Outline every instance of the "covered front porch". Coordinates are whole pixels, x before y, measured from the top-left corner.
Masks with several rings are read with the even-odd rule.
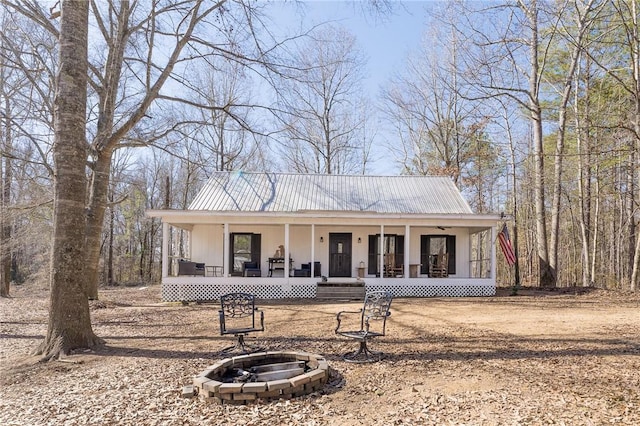
[[[265,218],[265,214],[238,213],[231,216],[209,212],[163,211],[163,234],[162,273],[163,299],[169,301],[193,301],[216,300],[220,295],[237,291],[249,292],[260,298],[315,298],[318,282],[363,282],[367,291],[386,290],[398,297],[473,296],[490,296],[495,294],[495,216],[465,215],[433,217],[429,219],[407,215],[383,218],[369,214],[334,217],[330,214],[275,215]],[[197,273],[180,274],[180,260],[187,260],[200,268]],[[432,267],[441,254],[448,255],[444,273],[435,273]]]

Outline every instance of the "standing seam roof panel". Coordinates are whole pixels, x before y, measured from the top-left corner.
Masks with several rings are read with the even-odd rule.
[[[278,212],[315,211],[364,211],[393,214],[469,214],[473,212],[451,180],[445,177],[423,176],[406,176],[320,175],[231,172],[215,172],[206,183],[190,205],[189,210],[219,211]]]

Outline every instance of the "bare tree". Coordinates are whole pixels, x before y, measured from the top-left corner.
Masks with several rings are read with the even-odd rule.
[[[249,105],[252,94],[250,87],[250,80],[242,64],[222,58],[216,58],[210,61],[214,67],[199,67],[193,78],[201,88],[195,100],[196,104],[209,106],[206,108],[189,107],[184,114],[195,118],[183,133],[188,134],[187,141],[196,145],[189,152],[197,151],[197,156],[190,159],[201,165],[207,175],[214,171],[261,168],[257,161],[260,157],[258,153],[260,133],[259,127],[251,115],[253,108],[245,108],[244,105]],[[218,106],[226,106],[223,110]]]
[[[640,20],[639,16],[640,8],[637,0],[615,2],[616,15],[622,26],[626,42],[624,46],[628,52],[627,56],[629,61],[627,69],[631,71],[630,83],[626,83],[629,79],[621,79],[618,70],[608,70],[618,80],[633,100],[633,107],[630,126],[626,126],[632,135],[632,141],[630,159],[631,164],[629,178],[630,187],[636,189],[636,179],[640,179],[640,175],[637,171],[640,164],[640,119]],[[631,192],[631,196],[629,212],[629,222],[632,234],[635,239],[635,246],[633,250],[632,269],[630,280],[630,289],[636,291],[640,285],[640,239],[636,234],[636,222],[635,213],[637,202],[634,192]]]
[[[446,25],[434,25],[424,35],[420,51],[411,54],[403,71],[393,79],[383,93],[386,115],[396,128],[401,144],[390,147],[401,160],[404,172],[412,174],[430,174],[450,176],[456,184],[462,186],[465,173],[469,173],[466,182],[482,185],[470,169],[475,167],[477,173],[483,166],[483,157],[494,151],[484,132],[490,119],[489,108],[483,112],[481,103],[468,100],[459,75],[464,72],[459,63],[458,51],[461,45],[455,33],[446,31]]]
[[[196,89],[183,77],[186,64],[193,59],[206,60],[209,55],[228,57],[249,65],[254,65],[268,61],[268,55],[258,47],[253,52],[241,50],[247,46],[237,42],[240,33],[249,42],[254,41],[259,23],[257,10],[254,6],[241,0],[224,0],[212,3],[203,0],[158,2],[147,4],[124,0],[105,3],[91,1],[91,10],[99,36],[92,44],[97,53],[90,59],[90,107],[88,131],[91,136],[89,155],[90,179],[88,186],[87,257],[87,297],[97,298],[99,262],[103,228],[107,203],[111,162],[116,149],[127,146],[145,144],[160,138],[173,128],[170,122],[161,127],[151,126],[149,118],[156,110],[158,101],[171,102],[186,101],[186,97],[175,97],[161,91],[168,84],[182,86],[186,92]],[[48,13],[36,2],[7,2],[8,7],[31,19],[52,34],[57,35],[58,29],[49,19]],[[229,105],[214,106],[221,111]]]
[[[280,112],[278,116],[283,125],[282,153],[288,166],[297,172],[318,173],[349,173],[360,169],[363,147],[361,135],[364,127],[363,116],[358,112],[364,109],[364,100],[361,94],[361,83],[363,76],[364,59],[357,47],[356,39],[344,29],[333,26],[326,26],[316,35],[297,49],[296,57],[292,59],[296,70],[294,78],[282,79],[279,94]]]
[[[562,176],[564,171],[563,162],[565,151],[565,146],[568,106],[574,87],[575,75],[581,55],[585,48],[584,42],[587,35],[605,4],[604,2],[598,4],[595,0],[590,0],[586,2],[574,1],[559,4],[559,9],[555,12],[558,23],[563,24],[563,31],[554,30],[556,39],[566,36],[566,40],[562,45],[568,48],[570,53],[568,64],[563,76],[559,80],[555,89],[560,96],[558,111],[555,154],[554,159],[553,192],[551,212],[551,227],[549,251],[550,255],[550,267],[557,272],[558,266],[558,252],[560,237],[560,225],[561,201],[563,182]],[[575,22],[570,22],[567,16],[575,18]]]
[[[468,71],[465,85],[476,90],[468,93],[470,97],[477,100],[487,100],[492,98],[505,96],[511,98],[528,114],[533,136],[532,150],[534,162],[535,218],[538,262],[539,268],[538,280],[541,286],[555,286],[556,272],[551,266],[548,246],[545,178],[543,126],[543,110],[541,98],[542,80],[546,62],[546,49],[539,31],[541,21],[540,10],[537,0],[526,1],[520,0],[514,3],[481,5],[475,10],[461,9],[457,15],[462,19],[455,25],[461,37],[468,41],[468,48],[464,50],[464,62]]]
[[[0,7],[0,103],[0,155],[3,166],[2,205],[0,246],[3,254],[2,259],[1,279],[8,293],[10,280],[20,283],[28,276],[45,275],[48,263],[43,255],[49,252],[50,223],[38,220],[40,215],[50,217],[52,190],[50,179],[54,176],[50,165],[52,138],[48,129],[52,128],[53,71],[56,61],[53,37],[19,14],[14,13],[2,3]]]
[[[12,135],[11,133],[12,125],[10,113],[11,109],[10,99],[6,85],[6,80],[7,68],[5,64],[4,55],[0,55],[0,100],[3,100],[3,104],[0,108],[2,114],[0,117],[0,153],[0,186],[1,190],[0,201],[0,297],[8,297],[10,293],[11,271],[11,252],[10,248],[11,232],[11,223],[9,213],[9,206],[11,202],[12,170],[11,152],[13,151],[12,146]],[[0,38],[0,50],[4,50],[4,44]],[[7,30],[3,19],[2,26],[3,30]]]

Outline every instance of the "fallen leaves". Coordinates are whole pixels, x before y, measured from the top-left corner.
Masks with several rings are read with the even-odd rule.
[[[300,398],[240,406],[212,404],[199,397],[185,398],[181,392],[197,373],[220,358],[215,354],[230,341],[218,333],[217,305],[161,304],[159,286],[103,290],[100,302],[92,302],[92,318],[95,332],[107,341],[106,347],[91,352],[80,351],[61,362],[33,363],[27,354],[45,336],[47,316],[47,293],[20,287],[11,299],[0,299],[0,424],[7,425],[268,425],[496,425],[564,425],[640,424],[640,298],[634,294],[617,296],[609,292],[534,292],[516,297],[441,299],[401,299],[394,302],[395,310],[389,322],[388,335],[370,343],[373,349],[385,352],[383,361],[371,364],[347,364],[340,355],[352,349],[355,343],[334,335],[335,313],[351,304],[304,301],[263,301],[267,331],[255,338],[273,350],[301,350],[324,355],[331,366],[329,381],[322,390]]]

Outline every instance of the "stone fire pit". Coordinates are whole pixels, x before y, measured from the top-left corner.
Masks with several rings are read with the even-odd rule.
[[[245,403],[259,399],[268,401],[282,398],[287,399],[308,394],[320,389],[326,384],[329,374],[328,362],[322,356],[303,352],[262,352],[225,359],[210,366],[194,378],[193,385],[198,388],[199,394],[211,400],[221,403]]]

